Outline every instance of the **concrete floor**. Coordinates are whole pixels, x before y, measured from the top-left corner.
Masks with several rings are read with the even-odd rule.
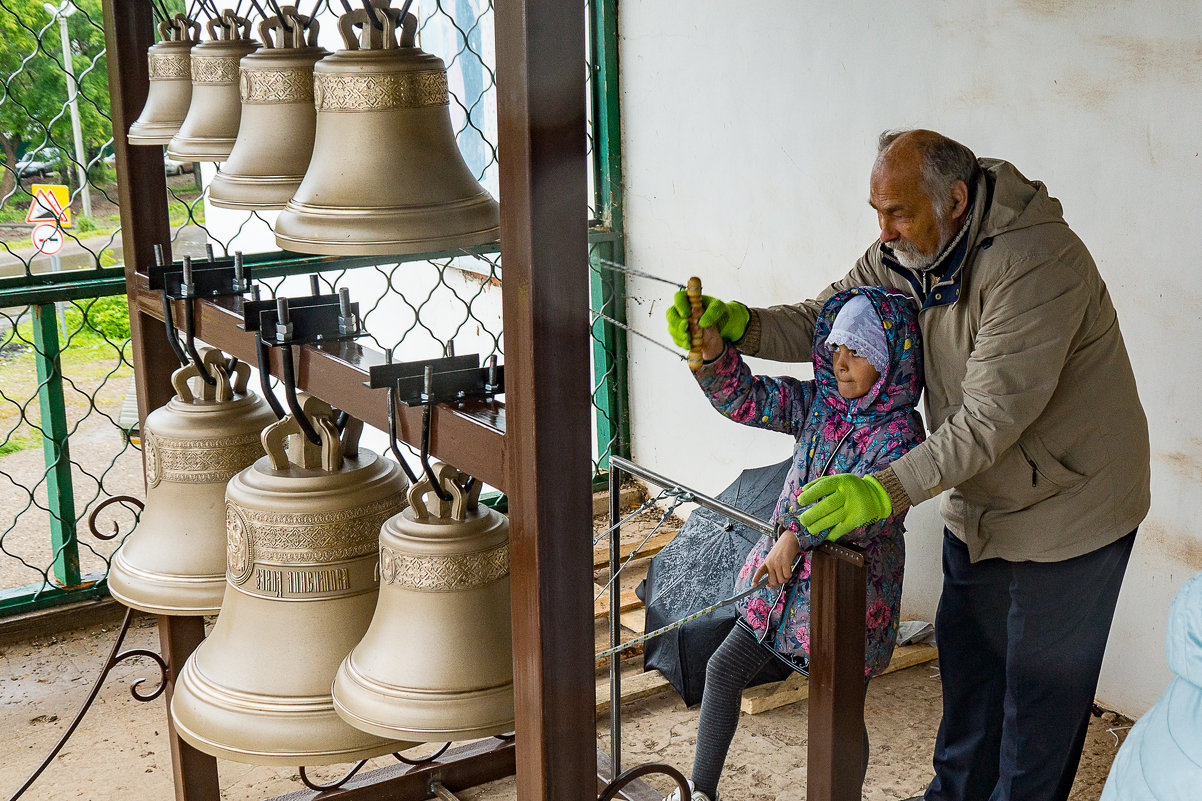
[[[61,754],[25,797],[42,801],[157,801],[173,797],[170,760],[163,700],[140,704],[129,695],[129,682],[144,676],[152,686],[156,671],[145,664],[123,663],[114,670],[96,703]],[[0,729],[4,734],[0,763],[0,793],[10,794],[35,767],[73,716],[113,643],[115,620],[64,633],[0,645]],[[863,797],[869,801],[890,801],[917,794],[929,779],[931,751],[941,707],[937,665],[927,664],[882,677],[871,683],[865,713],[874,749]],[[807,718],[804,702],[754,716],[743,715],[721,787],[724,797],[740,801],[794,801],[804,797]],[[624,706],[623,756],[626,767],[646,760],[667,761],[688,773],[695,741],[697,709],[688,709],[670,692]],[[222,761],[219,766],[223,800],[246,801],[275,797],[302,788],[295,768],[269,768]],[[1125,729],[1109,730],[1127,723],[1109,716],[1093,720],[1072,801],[1096,801]],[[516,798],[512,778],[460,794],[465,801],[497,801]],[[159,650],[153,618],[136,619],[126,646]],[[598,746],[609,752],[607,717],[598,722]],[[311,775],[320,782],[340,775],[339,768],[315,768]],[[371,766],[392,764],[391,758],[381,758]]]

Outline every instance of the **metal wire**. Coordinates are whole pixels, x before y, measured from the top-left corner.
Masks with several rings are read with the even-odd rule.
[[[604,594],[630,563],[638,555],[642,548],[673,514],[679,506],[692,500],[692,493],[684,492],[675,497],[672,503],[657,523],[612,575],[594,598],[594,603]]]
[[[670,353],[683,361],[687,361],[687,356],[681,353],[651,337],[609,316],[597,311],[591,311],[594,321],[598,319],[603,320],[643,339]]]
[[[673,494],[674,491],[669,489],[663,489],[656,497],[648,499],[636,509],[621,520],[602,531],[593,540],[594,546],[603,538],[649,508],[665,498]]]
[[[605,259],[597,257],[592,260],[596,265],[606,270],[630,275],[666,284],[684,290],[685,284],[672,280],[663,278],[631,268],[625,265]]]

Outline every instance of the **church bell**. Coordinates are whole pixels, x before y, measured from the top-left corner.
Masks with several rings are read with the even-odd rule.
[[[201,348],[202,365],[214,384],[203,383],[200,369],[190,363],[172,375],[175,397],[147,417],[143,433],[147,494],[139,525],[116,552],[107,580],[111,594],[129,607],[160,615],[201,615],[218,613],[225,593],[225,488],[229,479],[263,455],[260,437],[262,429],[276,419],[262,399],[245,391],[250,366],[239,362],[231,376],[219,349]]]
[[[350,418],[340,434],[331,407],[316,398],[300,394],[300,409],[318,435],[319,444],[310,442],[293,414],[265,429],[261,440],[267,454],[233,478],[227,488],[227,589],[224,603],[211,634],[201,643],[180,672],[171,702],[171,712],[178,734],[197,749],[217,757],[256,764],[322,764],[350,761],[402,750],[411,746],[360,731],[344,723],[334,711],[330,688],[339,664],[366,632],[377,599],[376,554],[379,526],[405,506],[406,480],[395,464],[357,446],[362,423]]]
[[[276,244],[288,251],[329,255],[381,255],[429,252],[495,241],[499,235],[499,206],[472,174],[458,149],[450,118],[445,62],[415,46],[416,16],[389,7],[386,0],[371,0],[371,17],[366,9],[343,14],[338,21],[346,48],[318,62],[314,70],[314,89],[317,118],[313,155],[299,189],[275,221]]]
[[[167,157],[180,162],[225,161],[230,154],[238,133],[242,109],[239,88],[239,61],[258,47],[258,43],[249,37],[249,21],[229,9],[205,23],[211,39],[195,45],[191,52],[190,69],[192,83],[190,104],[186,118],[167,146]]]
[[[192,93],[190,65],[190,53],[197,40],[199,25],[181,13],[158,24],[160,41],[147,50],[149,86],[146,102],[138,118],[129,128],[127,140],[130,145],[166,145],[179,129],[188,112]]]
[[[240,66],[241,121],[236,140],[228,159],[211,183],[209,199],[215,206],[243,210],[283,208],[300,185],[312,155],[317,113],[313,104],[313,65],[329,53],[316,44],[319,26],[317,21],[299,14],[294,6],[281,6],[278,15],[260,21],[258,31],[264,46],[242,59]]]
[[[448,500],[438,499],[428,478],[409,488],[409,507],[385,522],[380,535],[379,566],[381,589],[375,614],[364,638],[344,660],[334,681],[333,696],[337,712],[352,726],[379,735],[417,741],[450,741],[477,738],[513,730],[514,714],[510,603],[508,518],[477,503],[481,485],[448,465],[438,464],[434,471]]]

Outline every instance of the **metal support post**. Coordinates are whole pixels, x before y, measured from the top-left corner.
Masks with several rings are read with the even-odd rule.
[[[522,801],[577,801],[596,780],[594,670],[591,584],[580,579],[591,571],[591,511],[588,270],[564,268],[587,263],[587,179],[585,83],[585,21],[580,6],[558,0],[500,0],[495,11],[502,258],[504,266],[503,304],[506,359],[507,417],[505,444],[511,530],[511,569],[518,796]]]
[[[809,687],[809,729],[807,767],[807,798],[811,801],[857,801],[861,798],[862,750],[865,687],[864,666],[866,570],[862,551],[828,543],[812,552]]]
[[[168,738],[171,750],[176,801],[219,801],[220,795],[216,759],[197,750],[178,737],[169,709],[177,678],[188,657],[204,639],[204,618],[199,616],[161,616],[157,616],[162,657],[167,662],[166,689],[163,696],[167,707]]]
[[[609,659],[610,685],[610,715],[612,772],[608,779],[616,779],[621,770],[621,653],[615,653]],[[619,523],[621,512],[621,483],[620,470],[612,464],[609,471],[609,486],[610,552],[609,565],[610,577],[614,576],[619,567],[621,528]],[[609,624],[610,648],[616,648],[620,642],[620,582],[611,579],[608,620]]]
[[[78,586],[81,577],[75,526],[76,520],[68,439],[69,434],[63,394],[60,346],[55,304],[33,305],[33,327],[43,448],[46,468],[47,502],[50,514],[51,541],[54,557],[52,568],[55,580],[65,587]]]

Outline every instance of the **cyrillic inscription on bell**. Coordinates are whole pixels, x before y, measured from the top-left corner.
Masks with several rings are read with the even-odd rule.
[[[179,735],[199,750],[226,759],[261,764],[322,764],[355,760],[409,748],[411,744],[363,732],[347,725],[334,711],[330,688],[339,663],[367,630],[379,591],[375,570],[377,536],[382,522],[405,507],[407,482],[396,465],[357,445],[362,423],[351,418],[339,432],[333,410],[319,399],[300,394],[301,409],[317,435],[315,443],[306,438],[299,421],[291,414],[262,432],[265,456],[233,478],[227,490],[227,595],[213,630],[186,662],[175,687],[170,709]]]
[[[277,245],[290,251],[335,255],[380,255],[428,252],[495,241],[499,235],[499,205],[471,173],[458,149],[450,118],[445,62],[414,46],[416,16],[389,7],[387,0],[370,0],[376,28],[366,9],[345,14],[338,20],[346,48],[318,62],[313,71],[317,124],[312,158],[302,183],[275,223]]]
[[[226,10],[206,23],[210,39],[195,46],[191,51],[190,66],[192,85],[190,105],[186,116],[178,131],[168,142],[167,156],[180,162],[225,161],[230,154],[239,130],[242,111],[239,88],[239,61],[258,47],[258,43],[249,37],[249,20],[236,14],[234,10]]]
[[[107,582],[112,595],[127,606],[160,615],[201,615],[218,613],[225,593],[225,490],[228,480],[264,454],[259,434],[276,419],[262,399],[245,391],[250,367],[239,362],[231,375],[220,350],[200,348],[201,363],[212,384],[202,381],[200,369],[190,363],[171,376],[176,397],[149,415],[142,433],[147,485],[146,504],[139,523],[114,556]]]
[[[217,207],[249,210],[283,208],[301,184],[312,155],[317,114],[313,102],[313,65],[330,53],[316,44],[319,26],[317,21],[298,13],[294,6],[281,6],[278,15],[261,20],[258,28],[263,47],[241,59],[240,67],[241,122],[232,152],[210,185],[210,201]]]
[[[149,88],[146,101],[138,118],[128,129],[127,140],[130,145],[165,145],[177,133],[189,110],[192,93],[190,66],[190,53],[198,39],[199,24],[181,13],[158,24],[159,42],[148,49]]]
[[[333,691],[336,710],[346,721],[365,731],[417,741],[449,741],[475,738],[512,731],[514,723],[510,603],[508,518],[477,503],[481,485],[448,465],[438,464],[434,471],[446,501],[437,498],[432,481],[425,479],[409,489],[409,508],[385,522],[380,535],[380,598],[369,630],[339,668]]]

